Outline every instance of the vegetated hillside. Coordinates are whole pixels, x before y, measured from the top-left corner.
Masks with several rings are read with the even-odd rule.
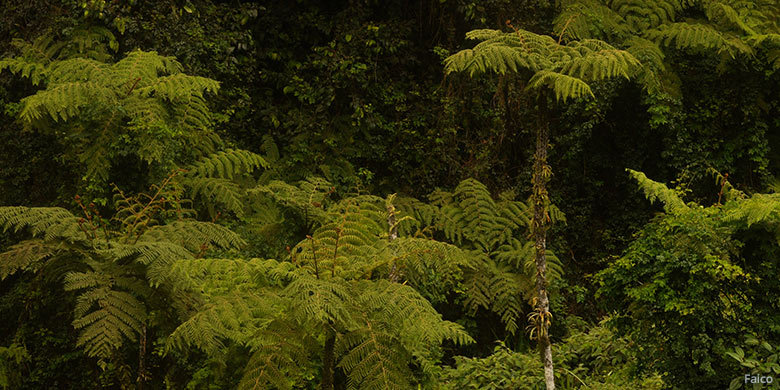
[[[774,1],[601,1],[277,1],[9,0],[0,19],[0,293],[0,388],[273,389],[585,389],[770,388],[769,377],[780,375],[775,349],[780,342],[776,275],[780,229],[778,88],[779,10]]]

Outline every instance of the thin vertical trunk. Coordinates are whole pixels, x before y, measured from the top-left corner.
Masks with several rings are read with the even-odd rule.
[[[321,390],[334,390],[335,358],[335,333],[331,330],[327,330],[325,344],[323,352],[323,366],[322,373]]]
[[[539,316],[537,317],[537,326],[538,346],[545,373],[545,382],[547,390],[555,390],[553,365],[551,347],[548,331],[549,327],[549,300],[547,292],[546,263],[546,233],[549,226],[547,208],[548,201],[547,184],[551,172],[547,164],[547,151],[549,135],[549,121],[547,115],[547,96],[543,92],[539,97],[539,107],[535,155],[533,173],[533,215],[532,224],[535,252],[535,259],[537,271],[537,303],[536,312]]]
[[[396,213],[395,209],[392,203],[392,197],[387,201],[388,223],[388,237],[389,241],[393,241],[398,237]],[[398,282],[399,278],[399,273],[397,265],[394,259],[389,274],[389,278],[391,282]]]
[[[147,377],[145,362],[146,353],[147,333],[147,327],[144,323],[140,337],[139,354],[139,364],[137,382],[137,390],[143,390]]]

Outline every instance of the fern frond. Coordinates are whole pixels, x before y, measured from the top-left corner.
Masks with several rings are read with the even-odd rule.
[[[239,185],[230,179],[216,178],[205,178],[200,177],[182,180],[183,184],[190,189],[193,199],[200,199],[204,202],[218,204],[240,217],[244,215],[244,202],[241,189]]]
[[[565,60],[561,60],[557,69],[561,73],[575,77],[581,80],[595,81],[618,77],[629,78],[630,73],[640,66],[639,62],[630,52],[617,49],[602,41],[589,39],[570,42],[566,47],[570,49],[564,52]]]
[[[40,267],[39,263],[59,253],[61,249],[61,245],[49,243],[43,240],[37,239],[33,239],[23,241],[10,247],[4,252],[0,253],[0,280],[2,280],[18,271],[36,270]]]
[[[391,254],[390,259],[400,267],[406,279],[410,281],[414,286],[421,286],[429,284],[433,281],[438,284],[440,289],[449,290],[461,279],[463,269],[470,267],[473,260],[472,255],[453,245],[433,240],[417,238],[399,237],[388,244],[387,248]]]
[[[51,65],[49,73],[50,78],[60,83],[71,83],[83,82],[89,80],[102,79],[109,76],[110,70],[110,65],[90,59],[84,58],[74,58],[56,62]]]
[[[391,336],[387,330],[382,329],[382,323],[374,323],[370,320],[365,320],[365,325],[358,330],[348,333],[341,338],[338,351],[342,358],[338,365],[348,373],[348,389],[375,390],[383,389],[390,390],[399,390],[411,388],[408,379],[413,376],[408,367],[400,362],[409,361],[409,356],[404,356],[402,349],[398,348],[397,340]]]
[[[120,138],[133,146],[132,153],[151,164],[174,165],[171,149],[189,146],[190,152],[213,151],[210,145],[216,136],[211,130],[213,121],[204,94],[218,91],[218,82],[207,78],[184,75],[180,64],[170,57],[161,56],[154,52],[132,51],[124,58],[113,64],[94,60],[89,57],[102,58],[99,51],[87,42],[111,33],[86,29],[80,36],[85,40],[70,42],[74,50],[57,51],[58,58],[51,58],[50,53],[29,54],[35,45],[28,45],[21,57],[0,61],[0,67],[32,77],[34,82],[45,81],[45,88],[21,100],[22,106],[18,117],[27,125],[42,130],[64,130],[68,140],[74,140],[67,145],[87,169],[87,177],[106,180],[116,153],[116,140]],[[85,56],[84,50],[93,54]]]
[[[343,281],[338,279],[332,280],[317,279],[310,276],[301,276],[296,278],[282,291],[281,295],[290,299],[291,309],[299,314],[299,318],[307,318],[315,321],[320,324],[334,323],[342,326],[353,322],[351,315],[346,304],[351,298],[348,290]]]
[[[183,131],[192,131],[194,136],[199,136],[198,132],[206,131],[210,134],[216,134],[209,131],[213,126],[213,121],[211,113],[207,103],[204,97],[195,95],[190,95],[172,101],[181,103],[175,104],[172,110],[172,117],[175,118],[174,125]],[[203,149],[206,153],[201,152],[201,154],[213,153],[215,148]],[[190,137],[193,141],[199,141],[193,137]]]
[[[436,218],[439,212],[438,208],[433,205],[418,200],[413,198],[405,197],[397,197],[393,203],[396,208],[399,212],[399,217],[398,230],[401,235],[414,235],[421,232],[422,230],[435,224]]]
[[[726,208],[727,212],[723,219],[733,221],[744,221],[748,227],[754,224],[770,221],[775,222],[780,216],[780,194],[753,194],[750,198],[737,200],[728,204]]]
[[[635,77],[639,83],[648,93],[653,94],[659,93],[662,87],[662,81],[660,75],[666,71],[665,56],[662,50],[654,43],[641,37],[633,37],[626,41],[627,48],[626,50],[642,63]]]
[[[209,202],[218,204],[240,217],[244,216],[245,190],[238,184],[239,180],[246,178],[255,170],[262,167],[267,167],[268,163],[261,156],[245,150],[227,149],[226,150],[214,153],[185,168],[187,173],[178,179],[182,184],[190,190],[193,198],[201,197]]]
[[[473,314],[480,308],[488,309],[499,315],[507,331],[514,334],[519,328],[519,324],[523,320],[526,307],[526,300],[530,300],[533,295],[534,279],[529,277],[524,273],[515,272],[515,268],[507,264],[501,264],[485,256],[481,256],[475,264],[464,276],[463,286],[465,290],[464,305]]]
[[[262,156],[245,150],[237,149],[227,149],[203,158],[194,164],[186,168],[188,177],[214,177],[228,179],[235,179],[245,174],[250,173],[259,168],[267,168],[268,164]]]
[[[83,108],[93,105],[97,101],[107,105],[116,104],[116,96],[111,90],[97,83],[88,81],[86,82],[67,82],[59,83],[21,100],[23,105],[20,114],[21,119],[27,122],[34,122],[49,117],[56,121],[66,121],[79,116]]]
[[[561,36],[564,40],[575,39],[605,39],[608,35],[623,36],[630,33],[630,28],[622,16],[600,0],[581,0],[564,5],[563,9],[554,20],[554,30],[557,36]]]
[[[683,3],[679,0],[659,0],[653,1],[631,0],[609,0],[609,6],[624,18],[629,25],[636,31],[642,31],[675,21],[678,13],[683,10]]]
[[[511,265],[517,269],[521,269],[526,278],[532,282],[527,285],[536,285],[537,269],[536,270],[535,249],[532,241],[527,241],[523,242],[517,239],[513,238],[505,244],[499,247],[496,252],[496,259],[505,264]],[[552,251],[548,249],[545,253],[547,261],[547,272],[546,277],[548,281],[552,281],[561,278],[563,274],[562,264]]]
[[[125,244],[116,244],[111,248],[99,251],[104,256],[125,262],[134,262],[146,266],[148,280],[152,286],[157,287],[167,281],[168,269],[175,262],[179,260],[188,259],[193,257],[192,253],[180,245],[169,242],[161,241],[163,242],[140,242],[131,245]]]
[[[445,59],[445,72],[448,74],[456,72],[466,72],[471,78],[476,74],[492,72],[500,74],[515,73],[525,70],[534,72],[550,66],[550,61],[544,56],[557,43],[550,37],[544,36],[521,30],[514,33],[503,33],[493,30],[476,30],[467,34],[467,38],[483,40],[472,49],[463,50]]]
[[[489,251],[498,243],[510,236],[513,230],[519,227],[516,222],[522,217],[511,213],[520,210],[503,210],[493,199],[486,187],[481,183],[473,179],[467,179],[458,184],[452,196],[452,201],[447,205],[442,206],[438,221],[438,227],[442,229],[448,238],[458,243],[460,235],[477,244]],[[441,193],[434,196],[442,197]]]
[[[719,31],[711,25],[703,24],[677,23],[662,25],[655,29],[647,31],[645,35],[648,39],[656,42],[665,46],[673,46],[679,49],[694,49],[698,48],[711,49],[716,49],[720,52],[724,52],[734,58],[736,54],[744,54],[749,55],[753,53],[753,49],[737,36],[725,34]]]
[[[595,96],[587,83],[582,80],[575,77],[549,70],[542,70],[535,73],[529,81],[528,87],[533,88],[549,87],[554,91],[556,100],[565,101],[571,98],[591,97]]]
[[[40,237],[47,241],[51,241],[59,239],[72,243],[89,241],[88,240],[80,225],[80,218],[76,217],[68,211],[64,209],[55,207],[41,207],[31,208],[19,206],[14,206],[10,207],[0,207],[0,225],[4,231],[12,230],[17,232],[23,229],[28,229],[33,236]]]
[[[644,192],[646,198],[652,202],[658,200],[663,203],[665,211],[674,214],[680,213],[689,209],[685,203],[674,191],[669,189],[661,183],[656,182],[648,178],[644,173],[628,169],[627,170],[631,177],[635,179]]]
[[[289,389],[300,380],[304,370],[300,370],[309,357],[307,351],[311,349],[313,342],[309,336],[293,323],[276,320],[256,333],[251,343],[253,352],[238,386],[238,390],[262,390],[270,387],[278,389]]]
[[[125,339],[132,341],[137,340],[137,334],[142,333],[142,327],[146,317],[146,310],[145,305],[129,292],[121,291],[112,288],[115,278],[108,275],[96,272],[70,273],[65,277],[64,289],[69,290],[75,290],[88,289],[78,296],[73,325],[76,329],[82,329],[76,345],[84,348],[88,355],[93,357],[108,358],[123,345]]]
[[[365,281],[359,282],[357,288],[360,293],[357,298],[361,308],[365,308],[356,328],[342,337],[337,345],[337,352],[344,357],[338,365],[348,372],[349,386],[358,389],[404,389],[410,387],[407,379],[412,377],[406,362],[415,354],[424,362],[431,356],[431,349],[439,345],[444,340],[451,340],[457,343],[466,344],[474,341],[460,326],[442,320],[440,316],[418,292],[408,286],[382,280],[377,282]]]
[[[704,3],[705,13],[709,20],[715,23],[725,24],[733,26],[739,29],[748,35],[755,35],[757,32],[750,26],[746,22],[737,10],[736,10],[729,4],[719,1],[710,1]]]
[[[175,287],[191,291],[200,292],[202,302],[196,313],[189,318],[173,332],[169,338],[167,347],[185,350],[190,346],[195,346],[210,354],[218,353],[229,341],[248,346],[258,346],[256,334],[261,331],[268,318],[286,307],[286,300],[282,298],[273,290],[261,286],[265,284],[276,287],[279,283],[286,284],[292,279],[293,266],[289,263],[279,263],[271,260],[197,259],[177,261],[170,269],[170,278]],[[262,278],[266,278],[272,282],[257,284]]]
[[[0,60],[0,72],[4,69],[8,69],[13,73],[29,79],[34,85],[38,85],[48,79],[48,66],[51,61],[57,59],[62,49],[66,46],[66,42],[55,42],[52,35],[45,34],[30,43],[17,39],[12,40],[11,43],[19,54],[18,56]]]
[[[181,220],[163,225],[154,226],[149,229],[140,237],[139,241],[146,241],[155,242],[168,241],[182,246],[192,252],[197,253],[205,245],[212,245],[224,249],[237,249],[247,243],[237,234],[225,227],[217,224],[192,220]]]
[[[214,80],[202,77],[185,75],[181,73],[173,74],[156,78],[153,82],[140,88],[137,88],[133,91],[142,97],[158,96],[168,101],[179,101],[180,99],[193,96],[202,97],[205,91],[215,93],[219,88],[219,83]]]
[[[150,85],[157,79],[160,74],[174,74],[182,72],[183,68],[173,57],[162,56],[153,51],[147,52],[139,50],[132,50],[125,57],[116,63],[113,67],[118,78],[125,80],[139,80],[138,88]]]
[[[262,326],[262,319],[273,311],[273,300],[261,297],[258,292],[232,291],[221,295],[209,296],[196,313],[180,325],[176,329],[168,338],[168,348],[175,348],[181,350],[186,350],[192,346],[196,347],[210,354],[215,354],[222,350],[230,341],[241,345],[248,345]]]
[[[294,210],[304,219],[304,223],[308,225],[322,223],[328,219],[327,214],[324,209],[326,200],[333,188],[330,182],[321,178],[314,177],[310,177],[293,185],[280,181],[272,181],[266,185],[260,186],[249,192],[265,194],[269,196],[281,205]]]

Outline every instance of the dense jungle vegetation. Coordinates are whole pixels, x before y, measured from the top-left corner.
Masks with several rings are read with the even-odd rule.
[[[222,1],[200,0],[6,0],[0,20],[0,389],[318,389],[322,390],[707,389],[780,388],[780,156],[780,4],[773,0],[352,0]]]

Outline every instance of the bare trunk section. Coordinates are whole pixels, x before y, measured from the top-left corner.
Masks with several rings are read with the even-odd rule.
[[[146,358],[147,328],[144,323],[140,337],[139,354],[139,364],[137,382],[137,390],[143,390],[148,377],[146,370],[146,364],[145,366]]]
[[[331,330],[327,330],[326,338],[323,353],[323,366],[322,373],[321,390],[334,390],[335,358],[335,335]]]
[[[391,198],[387,201],[388,223],[388,237],[389,241],[395,240],[398,236],[397,225],[396,212],[391,200],[395,198]],[[399,278],[399,273],[396,262],[393,260],[389,274],[389,278],[391,282],[398,282]]]
[[[538,346],[545,373],[545,382],[547,390],[555,390],[552,355],[549,337],[549,323],[550,319],[546,272],[547,268],[546,259],[546,235],[548,227],[548,214],[546,209],[548,201],[547,184],[551,172],[547,164],[547,153],[549,134],[549,122],[547,116],[547,94],[540,94],[535,155],[533,173],[533,216],[532,223],[535,251],[535,259],[537,271],[537,292],[536,313]]]

